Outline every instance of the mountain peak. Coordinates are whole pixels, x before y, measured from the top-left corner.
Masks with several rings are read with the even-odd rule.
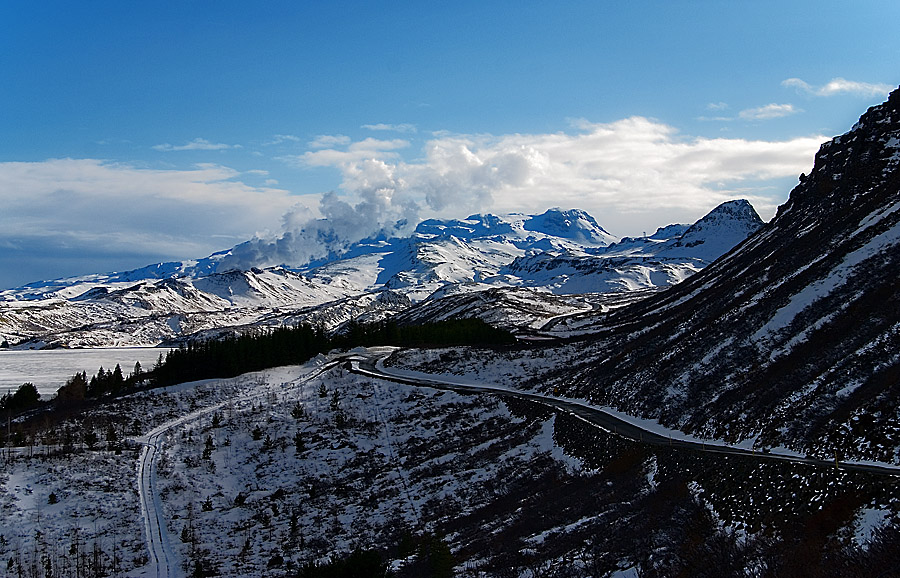
[[[674,247],[698,247],[702,245],[704,250],[709,250],[711,258],[716,258],[730,248],[741,242],[765,224],[750,203],[745,199],[726,201],[715,208],[686,230]]]
[[[845,211],[855,210],[862,201],[867,201],[872,193],[884,185],[889,178],[896,178],[896,170],[900,164],[900,88],[892,92],[888,100],[881,104],[868,109],[850,131],[822,144],[816,155],[812,171],[807,175],[801,174],[799,184],[792,190],[788,201],[780,207],[773,222],[780,222],[786,219],[792,223],[807,221],[815,217],[811,213],[827,208],[843,207]],[[803,208],[795,214],[794,208]]]
[[[615,241],[614,237],[602,228],[592,216],[583,210],[577,209],[563,210],[559,208],[552,208],[539,215],[532,216],[525,220],[523,226],[526,231],[539,232],[554,236],[573,240],[581,243],[593,245],[607,245]]]

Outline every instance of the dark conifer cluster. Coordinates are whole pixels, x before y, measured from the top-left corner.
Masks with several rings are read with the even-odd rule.
[[[278,366],[303,363],[315,355],[335,349],[347,349],[359,346],[387,345],[406,346],[503,345],[515,342],[515,337],[507,331],[495,328],[478,319],[457,319],[419,325],[400,326],[392,321],[369,324],[349,323],[342,334],[328,337],[323,330],[305,325],[278,328],[266,331],[258,331],[224,339],[184,344],[177,349],[170,350],[163,361],[152,370],[152,381],[159,386],[202,379],[231,377],[245,373]]]
[[[31,383],[24,383],[13,393],[8,393],[0,397],[0,411],[16,414],[32,409],[40,404],[40,395],[35,386]]]
[[[336,349],[347,349],[358,346],[389,345],[415,347],[468,345],[505,345],[515,342],[515,337],[507,331],[493,327],[478,319],[457,319],[425,324],[401,326],[391,321],[369,324],[350,322],[341,334],[330,336],[320,327],[316,328],[306,325],[259,330],[223,339],[187,343],[162,355],[152,369],[145,371],[138,362],[127,376],[118,364],[110,371],[102,367],[89,379],[86,372],[75,373],[58,391],[54,403],[59,408],[77,408],[86,400],[116,397],[146,386],[156,387],[203,379],[234,377],[241,374],[273,367],[303,363],[317,354]],[[17,391],[0,397],[0,411],[16,415],[45,404],[32,383],[22,385]]]

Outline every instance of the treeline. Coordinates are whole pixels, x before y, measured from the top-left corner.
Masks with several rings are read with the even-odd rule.
[[[224,339],[183,344],[177,349],[170,350],[161,364],[154,368],[151,377],[153,383],[158,386],[166,386],[187,381],[214,378],[225,378],[280,365],[299,364],[331,348],[331,342],[321,328],[313,328],[307,325],[301,325],[294,327],[283,327],[265,331],[258,331],[238,336],[231,336]]]
[[[323,329],[302,325],[255,332],[225,339],[186,344],[169,351],[162,363],[152,371],[152,381],[155,385],[164,386],[201,379],[233,377],[245,373],[278,366],[303,363],[317,354],[336,349],[346,349],[359,346],[389,345],[406,346],[501,345],[515,342],[515,337],[507,331],[495,328],[478,319],[458,319],[418,325],[400,326],[391,320],[370,324],[349,323],[344,333],[334,336],[327,336]]]
[[[112,371],[100,367],[97,373],[89,378],[86,372],[75,373],[58,391],[53,403],[58,409],[76,409],[87,401],[123,395],[142,388],[167,386],[194,380],[232,377],[245,373],[283,365],[301,364],[317,354],[336,349],[347,349],[359,346],[390,345],[408,347],[427,347],[476,345],[491,346],[515,343],[515,337],[507,331],[493,327],[480,319],[456,319],[418,325],[401,325],[389,320],[371,324],[349,323],[341,334],[328,336],[322,328],[303,325],[255,331],[222,339],[187,343],[161,356],[153,368],[145,371],[138,362],[127,376],[118,364]],[[26,383],[16,391],[0,397],[0,412],[15,415],[45,405],[33,384]]]

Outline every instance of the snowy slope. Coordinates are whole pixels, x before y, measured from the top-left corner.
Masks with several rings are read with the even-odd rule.
[[[900,285],[897,281],[900,259],[900,98],[899,89],[884,104],[870,108],[850,132],[822,145],[810,175],[804,175],[774,219],[736,248],[684,283],[625,309],[595,325],[596,339],[578,351],[578,359],[559,365],[542,381],[701,436],[752,441],[759,447],[783,445],[818,456],[839,456],[900,463],[900,379]]]
[[[253,324],[280,307],[308,307],[347,297],[355,291],[315,282],[291,271],[275,268],[266,270],[238,271],[193,278],[188,277],[144,280],[122,287],[120,280],[109,285],[96,285],[71,299],[61,299],[57,290],[50,298],[0,302],[0,335],[14,343],[22,341],[24,347],[63,346],[75,347],[113,345],[124,346],[156,345],[162,341],[213,327]]]
[[[131,271],[44,282],[0,292],[0,337],[19,347],[129,345],[155,345],[193,336],[216,336],[259,326],[313,322],[334,330],[354,316],[366,321],[392,316],[412,304],[457,293],[523,286],[563,294],[619,292],[671,286],[700,270],[714,257],[744,238],[761,223],[746,201],[733,201],[718,208],[692,226],[670,225],[645,238],[615,239],[584,211],[551,209],[539,215],[473,215],[463,220],[425,220],[407,238],[367,239],[349,247],[344,254],[331,260],[262,269],[217,271],[229,254],[228,250],[198,261],[158,264]],[[499,308],[495,315],[457,305],[452,308],[460,316],[477,315],[506,327],[518,319],[532,329],[556,314],[577,313],[590,306],[579,300],[548,300],[543,291],[504,294],[500,292],[487,293],[469,304]],[[560,303],[570,303],[569,309],[559,310]],[[389,290],[389,298],[377,297]]]
[[[673,285],[692,275],[742,241],[762,226],[763,222],[747,200],[725,202],[688,228],[675,225],[660,229],[649,237],[624,239],[620,242],[586,252],[569,251],[562,253],[542,252],[517,259],[501,271],[518,279],[523,285],[548,287],[557,293],[576,293],[628,291]]]

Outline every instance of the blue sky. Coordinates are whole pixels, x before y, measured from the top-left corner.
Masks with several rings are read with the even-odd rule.
[[[816,1],[455,2],[53,2],[6,0],[0,10],[0,288],[40,279],[138,267],[155,261],[197,258],[254,237],[296,239],[311,219],[327,218],[337,234],[349,239],[430,216],[463,217],[474,212],[540,211],[554,206],[586,208],[614,235],[640,234],[671,222],[691,222],[725,199],[747,197],[767,220],[786,196],[822,141],[847,130],[867,107],[880,102],[900,81],[900,3]]]

